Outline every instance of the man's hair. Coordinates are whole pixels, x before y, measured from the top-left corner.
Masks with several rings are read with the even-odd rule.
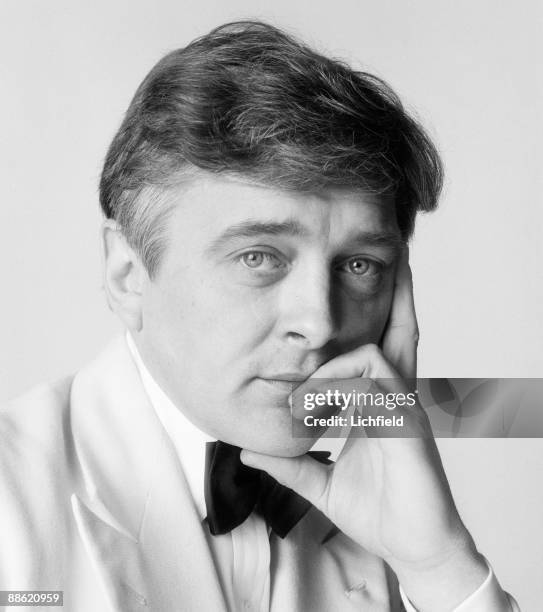
[[[131,246],[139,253],[151,277],[156,272],[165,243],[168,215],[174,206],[164,194],[194,169],[237,176],[280,189],[308,192],[337,187],[393,197],[398,225],[405,240],[412,234],[416,213],[435,209],[443,179],[440,157],[423,128],[406,112],[397,96],[384,81],[366,72],[354,71],[343,63],[321,55],[275,27],[259,22],[243,21],[224,25],[161,59],[140,85],[108,150],[100,182],[100,203],[105,216],[116,220]]]

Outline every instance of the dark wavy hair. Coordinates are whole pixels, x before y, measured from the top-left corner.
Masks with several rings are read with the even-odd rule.
[[[417,211],[430,211],[436,207],[443,180],[442,164],[433,143],[419,123],[407,113],[397,95],[383,80],[365,72],[354,71],[342,62],[321,55],[275,27],[261,22],[244,21],[223,25],[160,60],[141,83],[108,150],[100,182],[100,203],[105,216],[116,220],[131,245],[139,253],[151,277],[155,273],[163,250],[169,212],[173,206],[163,194],[194,169],[240,176],[284,190],[309,191],[338,187],[391,196],[395,203],[398,225],[405,240],[412,234]]]

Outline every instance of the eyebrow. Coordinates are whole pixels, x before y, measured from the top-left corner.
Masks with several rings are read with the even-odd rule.
[[[300,237],[307,237],[310,232],[299,221],[289,219],[283,222],[261,222],[249,220],[229,227],[215,239],[211,243],[206,249],[206,253],[214,254],[226,244],[233,240],[243,238],[252,238],[265,235]],[[384,247],[399,252],[405,243],[404,239],[397,233],[389,231],[376,231],[362,230],[349,237],[345,242],[351,244],[361,244],[368,246]]]
[[[369,246],[386,247],[398,251],[406,244],[406,240],[399,234],[391,231],[360,231],[349,238],[346,242],[356,244],[363,244]]]
[[[206,248],[206,252],[210,254],[215,253],[231,240],[243,238],[251,238],[263,235],[285,235],[295,237],[303,237],[308,235],[307,229],[296,220],[287,220],[283,222],[258,222],[249,220],[229,227]]]

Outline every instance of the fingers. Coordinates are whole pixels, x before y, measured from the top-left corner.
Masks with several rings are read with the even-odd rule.
[[[291,396],[291,405],[293,421],[298,437],[320,436],[328,426],[337,434],[347,428],[354,437],[365,436],[383,438],[426,438],[432,435],[427,416],[419,403],[416,390],[410,390],[404,379],[399,376],[384,357],[379,348],[373,345],[366,345],[335,361],[334,368],[328,363],[325,371],[324,365],[319,373],[330,375],[323,378],[311,377],[296,389]],[[348,374],[356,374],[350,378],[343,378]]]
[[[412,276],[408,258],[408,248],[406,247],[403,252],[398,264],[395,283],[392,308],[382,342],[383,352],[385,356],[399,373],[403,377],[407,379],[416,379],[417,359],[417,349],[419,334],[414,303]]]
[[[293,391],[290,402],[292,417],[300,422],[309,412],[316,418],[326,418],[342,410],[346,410],[345,402],[351,398],[354,388],[360,393],[369,392],[373,385],[372,379],[366,378],[355,377],[351,378],[336,378],[332,379],[310,378],[303,383]]]
[[[387,385],[391,387],[390,391],[399,390],[403,386],[399,372],[388,362],[380,348],[374,344],[366,344],[354,350],[339,356],[324,364],[314,372],[310,378],[303,385],[312,385],[312,380],[323,379],[353,379],[357,378],[386,379],[390,381]]]
[[[313,504],[318,509],[325,512],[329,478],[331,471],[331,466],[325,465],[306,455],[290,458],[278,457],[257,453],[243,449],[240,455],[241,462],[251,467],[263,470],[280,483],[293,490]]]

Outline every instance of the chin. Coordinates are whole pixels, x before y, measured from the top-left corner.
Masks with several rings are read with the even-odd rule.
[[[286,445],[284,442],[274,449],[265,453],[276,456],[283,457],[294,457],[302,455],[309,451],[316,442],[316,438],[300,438],[298,439],[291,439]]]
[[[275,435],[265,434],[258,438],[253,435],[248,436],[244,444],[236,444],[244,448],[259,453],[281,457],[295,457],[305,454],[314,445],[318,438],[293,438],[290,432]]]
[[[254,407],[251,411],[235,412],[234,408],[229,414],[235,414],[235,418],[231,418],[221,423],[222,435],[217,436],[222,440],[238,447],[259,453],[281,457],[293,457],[305,454],[315,443],[324,430],[317,431],[315,436],[309,437],[297,437],[293,435],[293,425],[290,410],[284,397],[280,397],[271,402],[268,397],[264,403],[260,398],[251,402]],[[238,424],[233,428],[233,423]],[[303,433],[307,433],[306,429]]]

